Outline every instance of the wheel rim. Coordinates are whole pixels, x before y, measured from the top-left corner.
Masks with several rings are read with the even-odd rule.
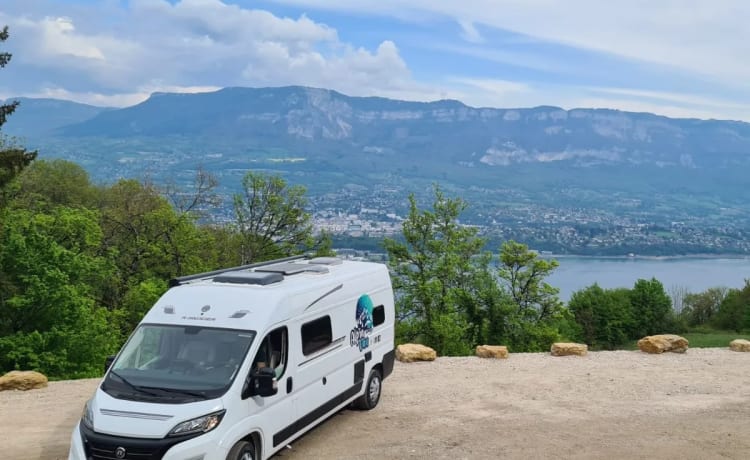
[[[380,394],[381,387],[380,383],[380,379],[378,376],[374,376],[371,380],[369,386],[368,392],[370,401],[374,402],[378,401]]]
[[[253,460],[253,454],[250,452],[244,452],[240,458],[239,460]]]

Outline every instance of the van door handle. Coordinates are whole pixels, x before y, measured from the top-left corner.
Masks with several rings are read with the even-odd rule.
[[[286,381],[286,387],[287,393],[291,393],[293,388],[293,384],[292,377],[288,377]]]

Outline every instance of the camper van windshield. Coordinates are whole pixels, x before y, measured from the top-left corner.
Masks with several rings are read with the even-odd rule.
[[[122,399],[158,401],[169,403],[181,403],[218,397],[225,393],[235,378],[255,335],[255,331],[246,331],[189,326],[159,325],[143,324],[135,331],[122,350],[103,383],[102,390],[114,397]]]

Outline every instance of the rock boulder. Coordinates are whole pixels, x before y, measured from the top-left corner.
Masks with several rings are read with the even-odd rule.
[[[586,344],[572,343],[553,343],[551,347],[551,352],[552,356],[568,356],[572,355],[579,356],[584,356],[587,354],[588,348]]]
[[[731,350],[739,352],[750,352],[750,341],[743,339],[738,339],[731,341],[729,346]]]
[[[436,352],[432,348],[419,344],[403,344],[396,347],[396,359],[402,362],[427,361],[431,361],[435,360],[437,356]]]
[[[506,346],[480,345],[476,347],[475,355],[481,358],[485,358],[506,359],[508,356],[508,351]]]
[[[683,353],[687,351],[688,347],[688,340],[680,336],[672,334],[663,334],[644,337],[637,342],[639,349],[644,352],[654,354],[658,354],[666,352],[670,352]]]
[[[0,377],[0,391],[7,390],[26,390],[42,388],[47,386],[48,380],[46,376],[36,371],[11,371]]]

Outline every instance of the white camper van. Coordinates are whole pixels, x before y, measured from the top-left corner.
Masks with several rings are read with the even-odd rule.
[[[386,265],[329,258],[291,258],[178,278],[150,310],[111,363],[93,397],[87,402],[81,419],[72,434],[69,460],[104,459],[243,460],[266,459],[333,413],[350,404],[369,410],[379,403],[382,381],[392,372],[394,361],[394,298]]]

